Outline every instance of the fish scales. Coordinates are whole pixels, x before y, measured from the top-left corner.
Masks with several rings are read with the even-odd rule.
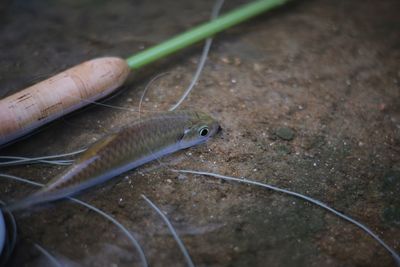
[[[77,166],[83,166],[83,169],[77,167],[77,172],[72,172],[73,177],[69,177],[55,184],[54,189],[58,189],[64,186],[78,184],[98,173],[103,173],[112,168],[117,167],[125,163],[136,160],[144,155],[152,153],[158,149],[169,143],[177,142],[181,132],[183,132],[184,125],[182,116],[166,116],[160,115],[158,116],[141,120],[112,134],[105,139],[99,141],[99,146],[94,145],[94,147],[88,150],[79,161]],[[47,191],[51,188],[43,188]],[[70,172],[70,169],[65,172]]]

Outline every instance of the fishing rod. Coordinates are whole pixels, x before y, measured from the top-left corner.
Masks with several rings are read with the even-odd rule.
[[[290,0],[259,0],[240,7],[223,15],[216,19],[200,25],[159,44],[124,59],[116,57],[103,57],[90,60],[70,68],[43,81],[22,90],[1,100],[0,101],[0,146],[8,143],[28,133],[41,126],[110,94],[123,84],[131,71],[137,70],[153,62],[166,57],[215,34],[258,15],[284,4]]]

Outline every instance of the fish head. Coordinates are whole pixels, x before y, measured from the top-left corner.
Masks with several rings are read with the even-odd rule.
[[[194,112],[187,124],[187,125],[184,129],[183,135],[180,141],[180,147],[185,148],[190,147],[198,144],[203,143],[213,136],[221,129],[218,121],[209,115],[205,113],[201,112]]]

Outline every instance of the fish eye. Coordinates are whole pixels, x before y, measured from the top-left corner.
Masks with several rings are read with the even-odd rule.
[[[204,126],[200,128],[198,132],[200,136],[204,137],[207,136],[209,132],[209,128],[206,126]]]

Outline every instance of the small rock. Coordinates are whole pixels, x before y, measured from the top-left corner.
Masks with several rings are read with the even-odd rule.
[[[275,132],[276,136],[277,136],[282,139],[288,141],[292,140],[294,137],[294,131],[292,129],[285,127],[280,127],[282,128],[278,128]]]
[[[120,208],[124,208],[125,207],[125,203],[124,203],[122,198],[121,197],[118,201],[118,205]]]
[[[225,57],[221,57],[220,59],[223,63],[228,64],[232,63],[231,62],[231,60],[227,57],[223,56]]]
[[[257,72],[261,72],[263,70],[263,66],[262,65],[258,63],[254,63],[253,66],[253,70]]]

